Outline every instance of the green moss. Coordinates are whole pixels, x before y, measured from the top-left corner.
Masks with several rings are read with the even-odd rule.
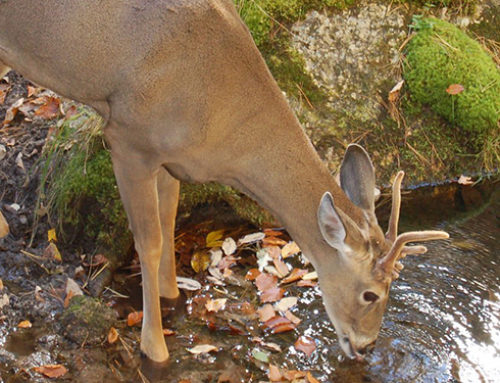
[[[89,344],[98,344],[104,339],[110,328],[115,322],[117,318],[115,311],[110,308],[98,299],[82,295],[73,297],[70,301],[69,305],[62,314],[60,319],[60,323],[63,328],[64,335],[76,343],[80,345],[84,343]]]
[[[483,49],[480,44],[476,42],[455,26],[442,20],[431,18],[417,18],[413,25],[417,32],[408,45],[406,62],[404,75],[414,100],[430,106],[435,111],[453,124],[457,124],[468,133],[476,148],[480,148],[485,138],[497,129],[500,116],[500,74],[492,59]],[[459,84],[464,87],[464,91],[455,95],[448,94],[446,90],[451,84]]]

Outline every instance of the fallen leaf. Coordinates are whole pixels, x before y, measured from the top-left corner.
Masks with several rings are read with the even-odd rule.
[[[276,276],[266,273],[260,273],[255,279],[255,284],[259,291],[264,291],[268,290],[277,286],[277,282],[278,280]]]
[[[275,327],[270,331],[274,334],[282,333],[283,332],[287,332],[295,329],[297,327],[292,323],[287,323]]]
[[[265,237],[262,242],[262,246],[264,247],[273,246],[283,246],[287,244],[288,243],[284,240],[283,239],[271,236],[272,237]]]
[[[39,373],[49,378],[56,378],[60,377],[64,375],[68,372],[68,369],[62,365],[60,364],[56,364],[58,365],[46,365],[38,367],[34,367],[34,370]]]
[[[314,280],[318,279],[317,272],[313,271],[315,272],[311,272],[307,274],[302,277],[303,280]]]
[[[73,296],[83,295],[83,292],[77,282],[72,279],[73,278],[68,278],[66,284],[66,286],[65,290],[66,294],[72,293]]]
[[[401,80],[393,87],[389,93],[388,98],[389,102],[394,103],[398,100],[400,92],[404,83],[404,80]]]
[[[219,249],[211,249],[209,252],[211,256],[211,262],[210,267],[213,268],[217,267],[222,258],[223,254],[223,252]]]
[[[19,328],[30,328],[32,327],[32,323],[28,320],[24,320],[20,322],[17,326]]]
[[[296,325],[300,324],[301,321],[302,320],[293,314],[288,310],[285,313],[285,317],[291,321],[294,325]]]
[[[119,334],[117,330],[113,327],[111,327],[108,333],[107,340],[109,344],[113,344],[114,343],[118,340]]]
[[[72,291],[70,291],[66,293],[66,296],[64,300],[63,307],[65,308],[69,307],[70,300],[75,296],[74,292]]]
[[[230,267],[236,263],[238,259],[231,255],[230,255],[222,258],[217,267],[220,269],[226,269]]]
[[[0,299],[0,309],[1,309],[6,306],[10,304],[10,300],[8,295],[7,294],[3,294],[3,295]]]
[[[461,175],[458,180],[457,179],[458,184],[465,185],[470,185],[474,184],[474,181],[473,183],[472,178],[464,175]]]
[[[107,258],[102,254],[99,253],[90,258],[90,262],[88,264],[87,262],[83,262],[83,265],[87,267],[95,267],[109,262]]]
[[[175,331],[167,329],[163,329],[163,335],[166,336],[170,336],[175,335]]]
[[[55,229],[53,228],[49,230],[48,230],[47,234],[48,240],[48,242],[57,242],[57,238]]]
[[[283,376],[280,371],[278,367],[274,365],[270,364],[269,367],[269,371],[268,376],[270,381],[273,382],[278,382],[282,380]]]
[[[302,378],[306,376],[306,373],[301,371],[294,370],[290,370],[285,372],[284,373],[284,378],[290,381],[294,381],[298,379]]]
[[[283,312],[283,313],[287,311],[292,307],[296,305],[298,301],[298,297],[285,297],[273,306],[277,310],[275,311]]]
[[[21,152],[20,151],[16,157],[15,162],[18,167],[19,167],[24,173],[25,169],[24,163],[22,158],[23,157],[23,153]]]
[[[275,302],[279,300],[283,297],[284,291],[282,288],[275,287],[267,290],[266,290],[261,294],[260,299],[262,303],[273,302]]]
[[[273,261],[280,278],[284,278],[285,277],[289,274],[289,269],[286,263],[285,263],[279,258],[274,258]]]
[[[248,271],[246,275],[245,274],[245,279],[251,281],[255,280],[261,273],[257,268],[253,268],[249,270]]]
[[[317,286],[317,282],[316,281],[308,280],[301,280],[297,282],[297,286],[302,287],[315,287]]]
[[[212,352],[214,351],[218,351],[218,348],[212,345],[206,344],[202,344],[204,345],[198,345],[192,348],[188,348],[187,351],[195,355]]]
[[[262,327],[265,329],[272,329],[279,326],[292,324],[292,322],[288,319],[282,316],[277,315],[263,323]]]
[[[301,251],[297,244],[293,241],[291,242],[290,242],[282,248],[281,252],[283,259],[287,259],[286,258],[298,253]]]
[[[316,345],[313,339],[305,336],[300,336],[302,337],[298,338],[294,345],[294,346],[296,350],[304,352],[307,356],[308,357],[310,357],[313,352],[315,351],[316,347]]]
[[[261,322],[266,322],[270,319],[275,317],[277,315],[276,314],[272,305],[270,304],[265,304],[265,305],[258,309],[257,311]]]
[[[194,291],[198,290],[202,288],[202,285],[197,281],[189,278],[181,277],[177,276],[176,279],[178,288],[181,289],[190,291]]]
[[[308,272],[308,271],[304,269],[294,268],[290,274],[290,275],[285,278],[281,280],[280,284],[286,284],[294,282],[302,278],[302,276],[306,275]]]
[[[314,377],[310,372],[307,372],[306,377],[308,381],[308,383],[320,383],[319,380],[318,380],[315,378]]]
[[[276,237],[282,235],[284,233],[278,230],[272,229],[264,229],[264,232],[266,236],[271,237]]]
[[[13,104],[12,104],[10,108],[6,111],[3,123],[3,125],[6,125],[13,121],[17,114],[19,108],[23,103],[25,98],[21,98],[18,100]]]
[[[204,271],[206,271],[210,265],[211,261],[211,258],[208,252],[203,250],[200,250],[195,252],[191,258],[191,266],[193,270],[197,273]]]
[[[265,238],[265,233],[261,232],[259,232],[255,233],[246,235],[242,238],[238,240],[238,245],[249,244],[261,241],[262,240]]]
[[[225,255],[231,255],[236,251],[237,247],[236,242],[230,237],[229,237],[225,239],[222,245],[222,250],[223,250]]]
[[[131,327],[142,322],[143,314],[143,312],[141,311],[136,311],[129,313],[127,319],[127,324],[130,328]]]
[[[4,287],[4,285],[2,280],[0,277],[0,291],[2,291]]]
[[[46,97],[46,101],[45,102],[40,108],[35,111],[35,115],[36,115],[44,119],[52,119],[56,118],[59,114],[60,110],[60,101],[58,98],[54,97]]]
[[[446,90],[447,93],[451,95],[456,95],[464,91],[464,87],[462,85],[458,84],[450,84]]]
[[[227,298],[222,298],[218,299],[213,299],[215,300],[210,299],[206,302],[205,307],[206,308],[208,312],[217,312],[223,308],[224,308],[225,305],[227,301]]]
[[[206,247],[210,248],[219,247],[221,246],[223,242],[221,240],[224,234],[225,229],[220,229],[222,230],[213,231],[208,234],[206,238]]]
[[[269,361],[269,354],[256,348],[255,347],[252,351],[252,357],[255,359],[264,363],[268,363]]]
[[[60,253],[57,247],[54,242],[50,242],[49,244],[44,251],[43,256],[46,258],[53,259],[59,262],[62,262],[62,258]]]
[[[272,257],[270,255],[268,249],[270,248],[264,248],[259,250],[256,255],[257,259],[258,269],[261,271],[266,267],[270,260],[271,261],[272,261]]]

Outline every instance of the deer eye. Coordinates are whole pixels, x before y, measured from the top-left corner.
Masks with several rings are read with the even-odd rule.
[[[379,298],[379,296],[375,293],[371,291],[365,291],[363,294],[363,300],[368,303],[372,303],[376,302]]]

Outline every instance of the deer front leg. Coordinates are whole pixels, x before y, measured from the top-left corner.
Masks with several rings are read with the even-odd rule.
[[[161,258],[159,272],[159,289],[161,298],[176,299],[179,295],[179,291],[177,286],[176,277],[175,246],[174,239],[175,223],[179,194],[179,181],[173,177],[164,169],[159,170],[157,181],[160,217],[163,241]]]
[[[0,61],[0,81],[10,70],[10,68],[5,65]]]
[[[136,158],[135,153],[127,152],[123,154],[119,151],[112,150],[113,166],[120,193],[129,221],[130,227],[133,233],[135,245],[141,263],[143,291],[143,318],[140,349],[147,357],[156,362],[162,362],[167,360],[169,356],[162,330],[158,274],[162,249],[162,235],[159,210],[157,183],[157,176],[159,169],[151,169],[147,164],[147,160],[140,158]]]

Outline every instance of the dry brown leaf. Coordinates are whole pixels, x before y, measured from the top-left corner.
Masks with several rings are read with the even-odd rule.
[[[55,260],[59,262],[62,262],[62,257],[55,243],[51,241],[44,251],[43,256],[46,258]]]
[[[280,371],[280,370],[277,366],[270,364],[269,367],[269,371],[268,376],[271,382],[278,382],[282,380],[283,376]]]
[[[286,264],[279,258],[275,258],[274,257],[273,262],[278,273],[280,278],[284,278],[285,277],[289,274],[289,270],[287,264]]]
[[[308,280],[301,280],[297,282],[297,286],[302,287],[315,287],[317,286],[317,282],[316,281]]]
[[[19,328],[30,328],[32,327],[32,323],[28,320],[24,320],[20,322],[17,326]]]
[[[63,303],[64,308],[67,308],[69,305],[71,299],[75,296],[75,292],[71,290],[69,291],[68,291],[64,300],[64,305]]]
[[[263,291],[260,297],[260,299],[262,303],[275,302],[279,300],[283,297],[284,291],[284,289],[276,287],[274,287],[267,290]]]
[[[3,290],[4,286],[2,279],[0,277],[0,292]]]
[[[264,229],[264,232],[266,236],[271,237],[277,237],[284,234],[284,233],[278,230],[270,229]]]
[[[175,331],[167,329],[163,329],[163,334],[164,336],[168,336],[175,335]]]
[[[111,327],[108,333],[107,338],[108,343],[111,344],[115,343],[118,339],[119,335],[118,331],[113,327]]]
[[[282,313],[287,311],[292,307],[296,305],[298,301],[298,297],[287,297],[283,298],[277,303],[274,306],[276,310],[282,312]]]
[[[308,383],[320,383],[319,380],[318,380],[315,378],[314,377],[311,373],[312,372],[307,372],[306,377],[308,381]]]
[[[0,212],[0,238],[2,238],[9,234],[10,231],[8,222],[7,221],[1,211]]]
[[[135,311],[130,313],[129,312],[127,319],[127,325],[131,327],[142,322],[143,314],[143,312],[141,311]]]
[[[268,290],[277,286],[277,282],[278,280],[276,276],[266,273],[262,273],[257,276],[255,280],[255,284],[259,291],[264,291]]]
[[[294,345],[294,346],[296,350],[304,352],[309,358],[314,351],[315,351],[316,347],[315,341],[311,338],[304,336],[300,336],[302,337],[298,338]]]
[[[36,110],[35,115],[36,115],[44,119],[52,119],[56,118],[59,114],[60,110],[60,101],[58,98],[54,97],[46,97],[45,103],[38,109]]]
[[[46,365],[38,367],[34,367],[34,370],[39,373],[49,378],[56,378],[60,377],[64,375],[68,372],[67,368],[60,364],[55,364],[57,365]]]
[[[272,305],[270,304],[265,304],[265,305],[258,309],[257,311],[261,322],[266,322],[270,319],[276,316],[276,314]]]
[[[206,302],[205,307],[206,308],[208,312],[217,312],[225,307],[226,301],[227,303],[227,298],[221,298],[219,299],[213,299],[215,300],[210,299]]]
[[[283,247],[281,251],[281,254],[283,258],[284,259],[300,252],[300,249],[297,244],[293,241]]]
[[[399,99],[400,90],[401,90],[404,83],[404,80],[401,80],[393,87],[389,93],[388,98],[389,102],[394,103]]]
[[[284,378],[290,381],[294,381],[298,379],[302,378],[306,376],[306,372],[294,370],[289,370],[284,373]]]
[[[274,334],[276,334],[293,330],[297,327],[292,323],[287,323],[275,327],[270,331]]]
[[[306,275],[309,272],[305,269],[294,268],[291,273],[287,277],[282,280],[281,280],[280,284],[286,284],[294,282],[302,278],[302,276]]]
[[[285,313],[285,317],[290,320],[290,321],[296,325],[298,325],[301,321],[301,319],[296,316],[289,311],[286,311]]]
[[[247,275],[246,273],[245,279],[251,281],[255,280],[261,273],[257,268],[253,268],[249,270],[248,269]]]
[[[283,246],[287,244],[288,243],[284,240],[283,239],[272,236],[271,236],[263,239],[262,244],[263,247],[276,246]]]
[[[446,90],[447,93],[451,95],[456,95],[464,91],[464,87],[460,84],[450,84]]]

